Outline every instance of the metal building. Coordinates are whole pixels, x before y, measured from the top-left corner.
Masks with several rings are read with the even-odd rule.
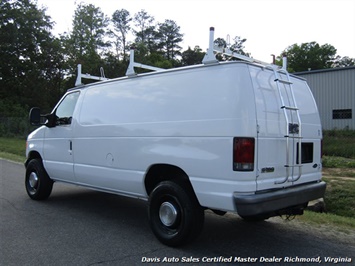
[[[306,79],[314,95],[319,111],[323,128],[327,130],[334,129],[350,129],[355,130],[355,66],[347,67],[310,71],[293,73]]]

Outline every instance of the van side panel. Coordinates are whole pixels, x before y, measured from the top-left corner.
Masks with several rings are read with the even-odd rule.
[[[177,71],[137,77],[115,82],[108,82],[89,87],[84,92],[84,98],[81,102],[80,111],[73,141],[75,175],[79,184],[117,192],[137,197],[147,197],[144,185],[144,177],[147,170],[154,164],[170,164],[181,168],[189,177],[200,204],[206,207],[228,210],[235,210],[232,196],[235,191],[251,193],[256,189],[256,171],[245,173],[233,171],[233,137],[238,136],[256,137],[256,120],[254,94],[247,65],[234,63],[222,65],[193,68],[189,71]]]

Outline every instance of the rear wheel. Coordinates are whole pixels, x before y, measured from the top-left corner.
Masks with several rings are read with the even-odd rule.
[[[183,189],[183,187],[171,181],[163,181],[157,185],[150,195],[149,202],[149,222],[153,232],[160,242],[169,246],[177,246],[185,244],[196,238],[199,234],[201,232],[204,220],[204,210],[199,204],[194,194],[187,189]]]
[[[28,164],[26,170],[25,186],[27,193],[31,199],[38,200],[43,200],[48,198],[51,193],[53,185],[53,181],[49,177],[44,168],[41,159],[32,159]]]

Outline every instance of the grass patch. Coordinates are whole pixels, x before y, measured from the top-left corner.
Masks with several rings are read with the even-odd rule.
[[[355,159],[346,158],[342,157],[334,156],[323,156],[322,159],[322,163],[323,167],[330,168],[355,168]]]
[[[328,228],[336,228],[341,231],[348,234],[354,232],[355,226],[355,218],[344,217],[330,213],[318,213],[309,211],[305,211],[303,215],[299,216],[297,216],[297,220],[308,223],[317,225],[317,227],[321,227],[324,226]]]
[[[355,181],[355,168],[323,168],[323,177],[336,177],[345,178],[343,177],[350,178],[354,178]]]
[[[3,158],[19,162],[23,162],[25,159],[26,144],[26,140],[22,139],[14,138],[2,138],[1,136],[0,141],[0,157]]]
[[[348,158],[355,159],[355,130],[328,130],[323,132],[323,154],[329,156],[336,156]]]
[[[355,180],[349,179],[338,178],[324,177],[323,180],[327,182],[327,187],[324,199],[326,206],[327,212],[333,214],[346,217],[350,217],[355,219],[355,204],[354,206],[355,198]]]
[[[25,162],[25,156],[21,156],[9,153],[1,152],[0,150],[0,158],[16,162],[20,162],[21,163]]]

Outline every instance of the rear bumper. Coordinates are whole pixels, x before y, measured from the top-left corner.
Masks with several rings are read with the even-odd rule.
[[[326,187],[326,183],[322,181],[321,182],[308,184],[300,186],[287,188],[284,189],[257,194],[247,195],[240,195],[234,194],[234,201],[237,211],[240,216],[252,216],[256,215],[273,213],[287,208],[307,203],[312,200],[324,197]]]

